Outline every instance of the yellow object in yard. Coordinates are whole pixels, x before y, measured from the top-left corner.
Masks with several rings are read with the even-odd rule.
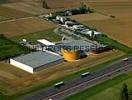
[[[80,52],[78,51],[72,51],[62,50],[63,55],[64,59],[65,60],[70,62],[75,61],[79,59],[80,59]]]

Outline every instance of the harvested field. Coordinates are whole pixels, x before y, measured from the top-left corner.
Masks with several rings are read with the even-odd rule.
[[[91,2],[96,2],[94,3],[101,2],[122,2],[131,1],[129,0],[86,0],[84,1]]]
[[[47,0],[47,3],[50,9],[46,9],[42,7],[42,1],[40,0],[35,1],[29,0],[30,1],[24,0],[23,1],[23,2],[10,3],[4,4],[2,5],[5,7],[12,8],[12,9],[21,11],[27,13],[35,15],[43,14],[46,13],[58,11],[66,9],[78,7],[80,4],[80,0],[76,0],[76,2],[73,0]]]
[[[44,13],[49,13],[49,10],[47,10],[43,8],[41,7],[43,6],[37,5],[33,5],[32,2],[21,2],[17,3],[13,3],[5,4],[2,6],[6,7],[16,10],[17,10],[27,13],[31,14],[36,15]]]
[[[17,92],[22,90],[25,89],[33,88],[33,86],[37,86],[41,84],[46,84],[51,81],[61,78],[79,71],[82,70],[93,67],[94,66],[110,60],[121,56],[125,54],[119,51],[110,51],[94,56],[90,56],[81,60],[76,62],[72,62],[70,63],[66,62],[56,65],[53,67],[51,67],[48,69],[41,70],[41,71],[34,74],[35,75],[28,74],[28,73],[10,65],[4,62],[0,62],[0,72],[4,73],[6,73],[4,74],[0,74],[0,82],[5,82],[5,83],[2,89],[0,88],[1,91],[6,94],[12,94],[16,92],[17,90]],[[7,73],[6,78],[5,76]],[[9,91],[6,90],[10,89],[9,90]],[[6,86],[7,84],[7,88]]]
[[[95,28],[100,31],[104,33],[110,37],[130,47],[132,47],[132,30],[131,25],[132,27],[132,2],[128,0],[119,0],[109,1],[105,0],[97,1],[99,0],[90,1],[92,0],[87,0],[86,4],[90,7],[96,10],[96,11],[97,12],[94,14],[84,15],[70,17],[77,20],[80,22],[84,23],[84,24],[92,27]],[[96,14],[97,13],[101,15],[99,16]],[[115,16],[115,18],[110,17],[112,16]],[[102,17],[101,16],[102,15]]]
[[[6,7],[0,6],[0,16],[12,18],[16,18],[25,17],[31,16],[31,14],[24,12],[13,9]]]
[[[82,0],[75,0],[77,1],[73,0],[47,0],[47,3],[50,8],[66,8],[79,7],[80,5],[80,1]]]
[[[92,13],[90,14],[89,14],[76,15],[69,17],[72,19],[74,19],[80,22],[82,22],[94,20],[101,20],[99,21],[109,19],[111,18],[108,16],[103,15],[98,13]]]
[[[103,32],[107,35],[115,40],[116,40],[122,43],[123,44],[124,44],[132,48],[132,33],[131,35],[132,31],[131,27],[132,25],[132,19],[123,19],[125,20],[121,19],[115,19],[117,20],[112,19],[111,20],[97,21],[89,21],[85,23],[84,21],[84,23],[89,26],[96,27],[96,29],[97,29],[102,32]]]
[[[52,23],[48,23],[50,22],[34,17],[28,17],[30,18],[25,18],[17,20],[13,20],[8,22],[9,21],[1,23],[0,24],[0,33],[2,33],[9,38],[11,37],[24,35],[27,34],[35,32],[42,31],[53,28],[56,26]]]

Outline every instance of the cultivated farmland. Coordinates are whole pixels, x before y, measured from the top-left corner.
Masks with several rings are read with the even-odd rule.
[[[30,18],[26,18],[15,20],[9,21],[2,23],[0,23],[0,33],[2,33],[9,38],[11,37],[24,35],[27,34],[35,32],[42,31],[56,27],[53,23],[48,23],[50,22],[34,17],[28,17]]]
[[[84,23],[84,24],[92,27],[95,28],[100,31],[104,33],[110,37],[130,47],[132,47],[132,30],[131,25],[132,27],[132,2],[128,0],[119,0],[109,1],[109,2],[105,0],[101,0],[101,1],[96,0],[92,1],[93,0],[87,0],[86,3],[89,7],[93,8],[96,12],[95,14],[83,15],[70,17],[72,18],[79,21],[80,22]],[[83,18],[80,17],[84,16],[83,17]],[[115,17],[110,17],[113,16]],[[99,14],[96,14],[97,13]]]
[[[35,1],[31,0],[26,1],[28,0],[22,0],[22,2],[8,3],[1,5],[5,7],[6,7],[10,9],[10,8],[16,10],[30,14],[35,15],[37,15],[51,12],[58,11],[66,9],[78,7],[80,6],[80,1],[82,0],[76,0],[76,2],[73,0],[45,0],[47,1],[47,5],[48,5],[50,9],[47,9],[43,8],[42,3],[42,1],[40,0]]]
[[[16,9],[16,10],[11,8],[5,7],[0,5],[0,16],[6,17],[9,18],[14,18],[27,17],[32,15],[30,14],[25,12],[19,11]]]
[[[75,0],[77,1],[73,0],[47,0],[47,3],[50,8],[68,8],[79,7],[80,5],[80,1],[82,0]]]
[[[80,22],[85,22],[93,20],[100,20],[98,21],[110,19],[110,18],[111,17],[107,16],[97,13],[92,13],[90,14],[89,14],[76,15],[69,17],[72,19],[74,19]]]
[[[28,2],[23,2],[13,3],[3,4],[3,6],[9,8],[20,11],[34,15],[36,15],[44,13],[48,13],[50,11],[48,10],[47,10],[43,8],[42,9],[42,5],[38,4],[37,3],[33,4],[35,2],[31,1],[33,2],[30,2],[26,1]]]

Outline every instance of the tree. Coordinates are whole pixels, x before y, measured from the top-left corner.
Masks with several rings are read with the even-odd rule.
[[[43,8],[49,9],[48,5],[46,1],[47,0],[42,0],[42,4]]]
[[[127,84],[123,84],[121,91],[120,98],[119,100],[129,100],[129,97]]]
[[[86,13],[88,11],[87,6],[83,3],[85,2],[81,1],[80,4],[81,2],[80,6],[79,10],[80,8],[80,13]]]

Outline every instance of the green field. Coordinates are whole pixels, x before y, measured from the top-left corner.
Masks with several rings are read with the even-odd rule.
[[[34,44],[36,43],[38,39],[46,39],[50,41],[55,42],[60,41],[62,37],[58,35],[53,32],[53,29],[51,29],[49,30],[43,31],[32,33],[25,35],[17,37],[12,38],[13,41],[15,41],[19,42],[23,39],[27,39],[29,41]]]
[[[128,74],[123,74],[110,80],[104,82],[88,89],[84,91],[74,95],[70,97],[66,98],[66,100],[119,100],[120,95],[120,91],[123,84],[124,83],[128,84],[128,89],[131,90],[132,90],[132,74],[130,73]]]
[[[2,35],[0,35],[0,60],[6,59],[12,57],[25,53],[28,53],[29,51],[27,48],[23,47],[16,43],[12,41],[7,39]]]

